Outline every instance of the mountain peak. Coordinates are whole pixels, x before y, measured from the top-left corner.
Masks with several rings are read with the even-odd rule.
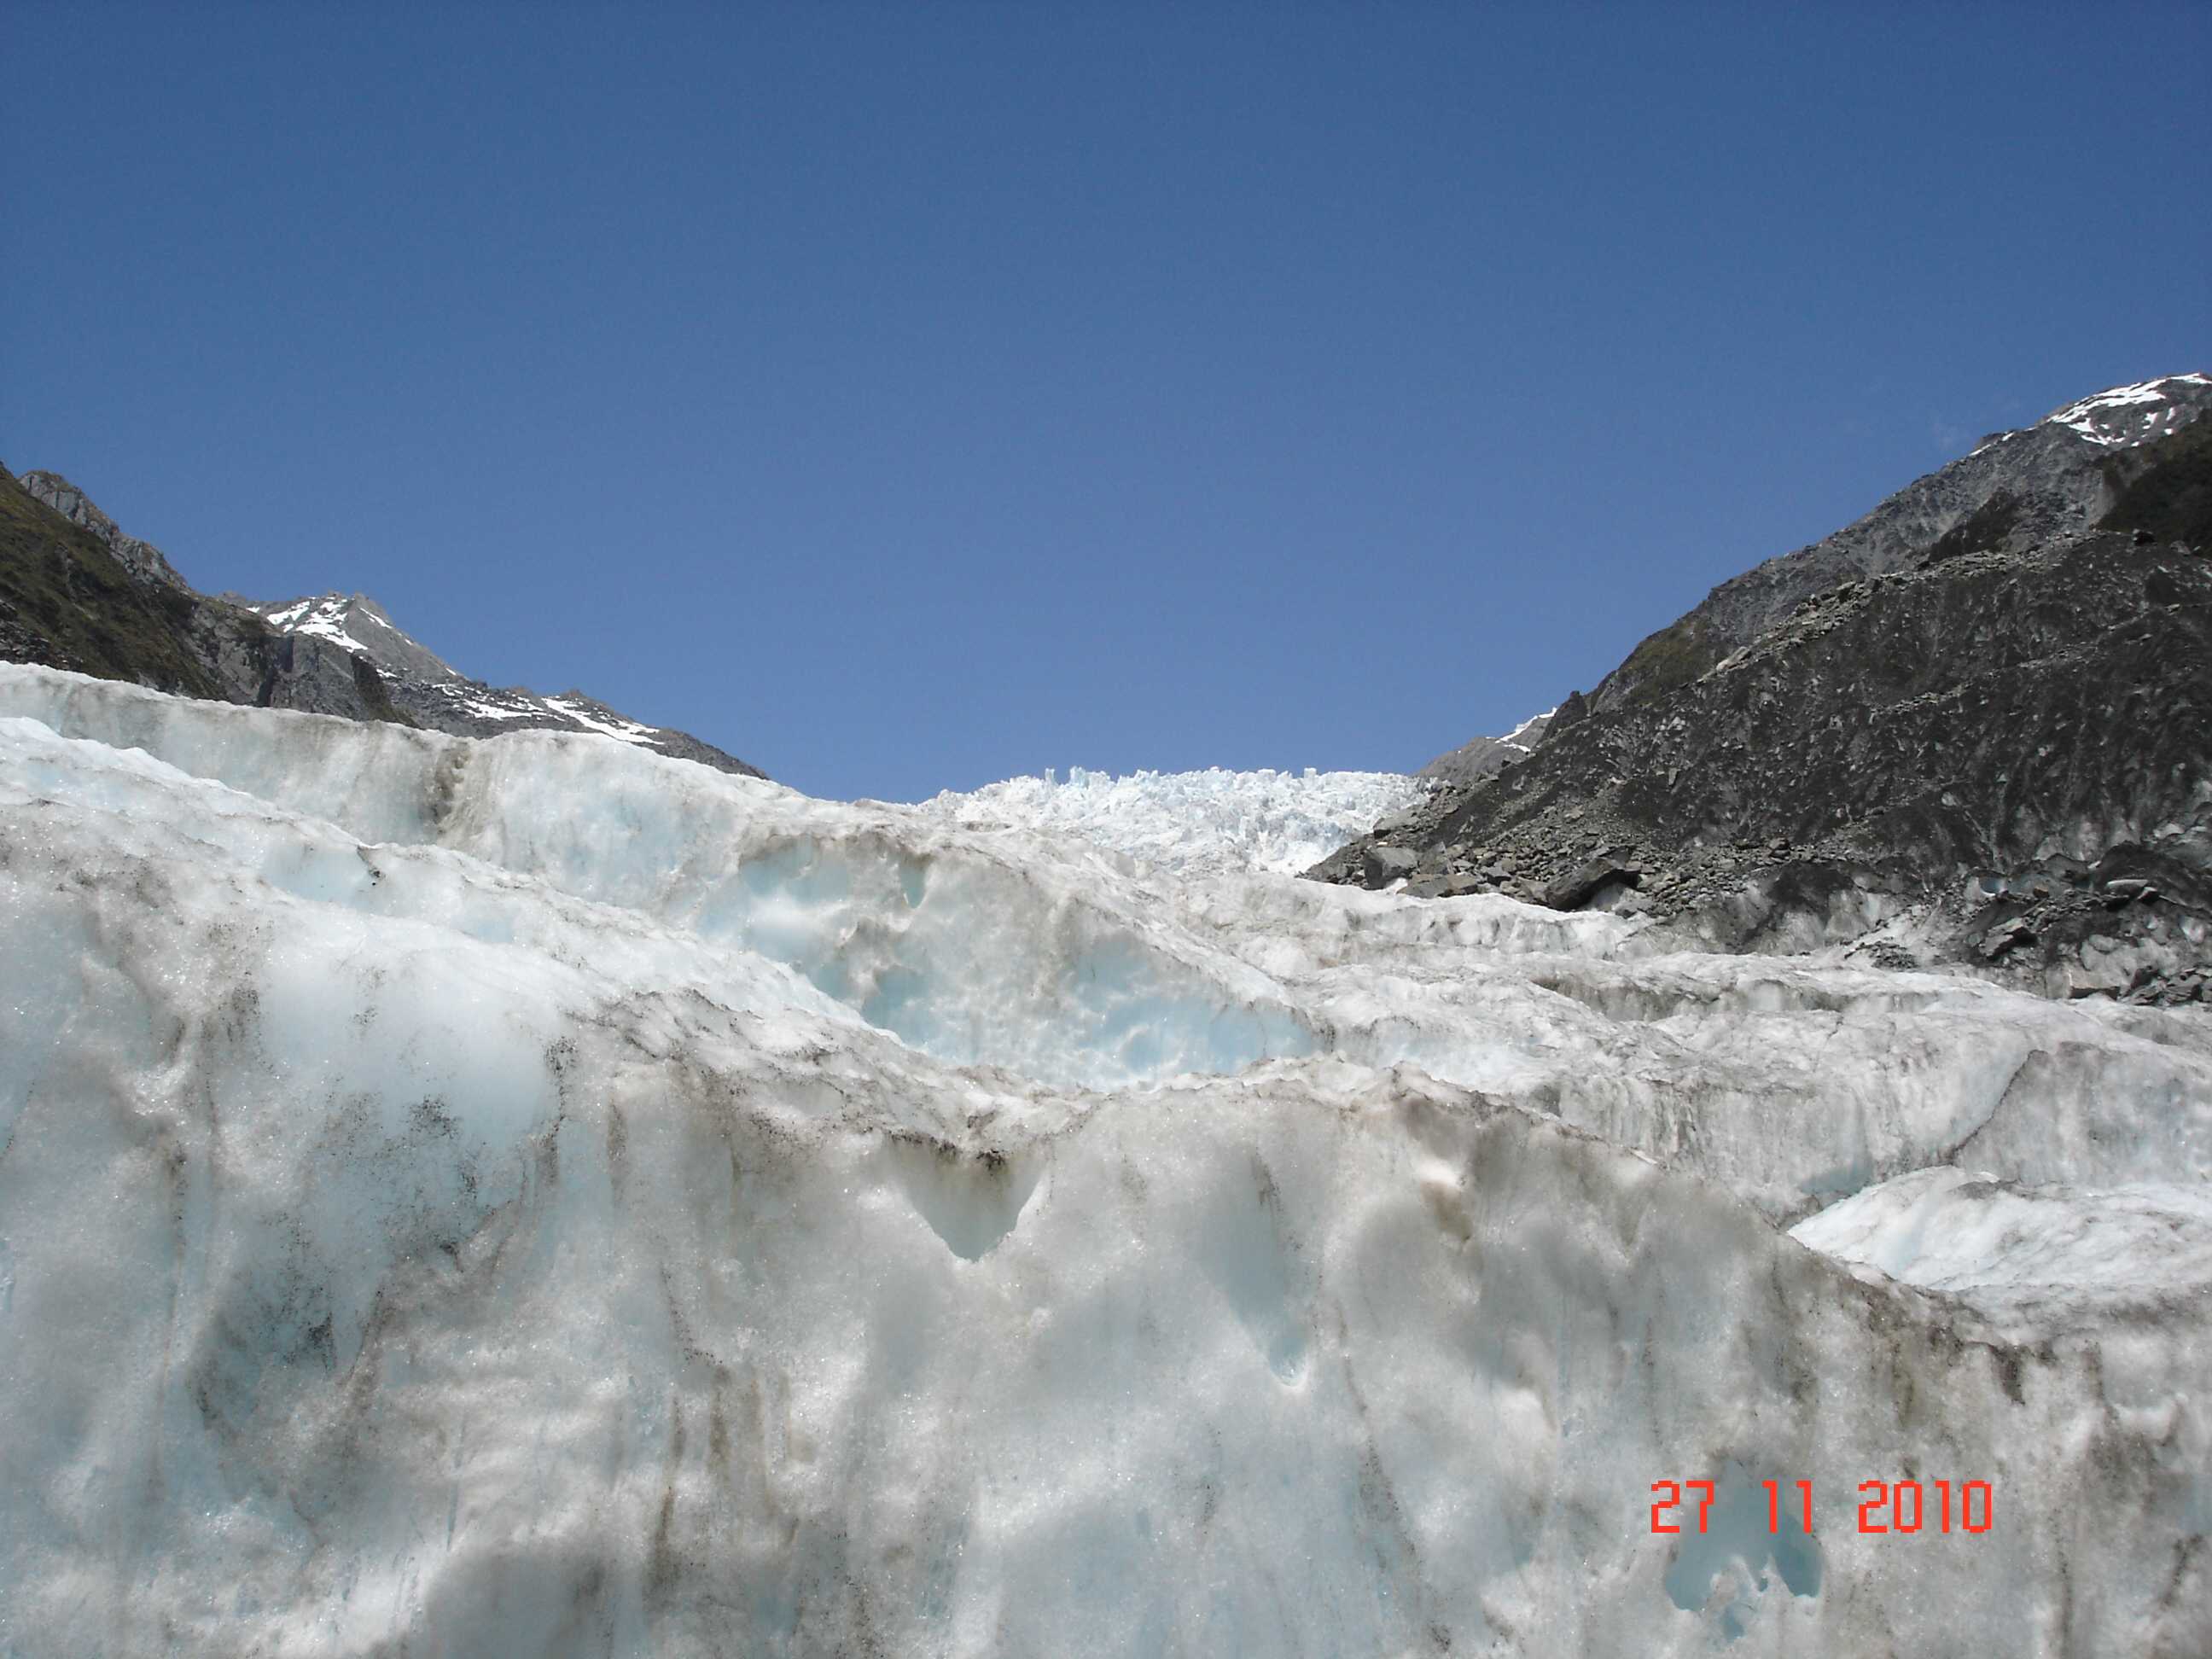
[[[20,604],[0,595],[0,655],[217,699],[372,720],[393,720],[469,738],[532,729],[592,733],[728,772],[762,776],[757,769],[684,732],[638,722],[578,690],[548,699],[519,688],[496,690],[463,674],[404,631],[380,602],[359,591],[332,590],[275,602],[198,593],[151,544],[127,535],[82,490],[58,472],[34,471],[0,482],[0,507],[20,508],[21,534],[0,550],[0,578],[74,556],[52,530],[52,514],[98,540],[131,580],[88,578],[82,590],[98,598],[92,606],[44,579],[6,590],[28,596]]]
[[[520,687],[495,689],[461,673],[402,630],[382,605],[365,593],[334,591],[279,602],[234,601],[286,636],[307,636],[334,645],[383,675],[394,702],[412,719],[433,728],[474,737],[532,728],[597,733],[652,750],[742,774],[763,776],[757,769],[686,733],[634,720],[578,689],[546,697]]]
[[[2212,406],[2212,374],[2187,373],[2113,387],[2069,404],[2045,416],[2038,425],[2065,428],[2081,438],[2104,447],[2130,447],[2155,440],[2191,422]]]
[[[364,593],[332,591],[319,595],[275,602],[237,601],[282,633],[324,638],[352,653],[370,659],[380,670],[431,684],[455,683],[465,678],[399,629],[384,607]]]

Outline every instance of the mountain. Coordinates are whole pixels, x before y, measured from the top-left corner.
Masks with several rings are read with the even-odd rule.
[[[0,746],[0,1655],[571,1656],[1590,1656],[2211,1653],[2212,1009],[2136,1003],[2188,1001],[2203,939],[2209,422],[2188,383],[2122,389],[1961,460],[1975,470],[1710,600],[1676,649],[1417,778],[1362,774],[1047,775],[911,805],[817,800],[753,775],[680,763],[599,705],[469,682],[359,594],[254,605],[201,596],[61,480],[0,481],[1,639]],[[1395,892],[1285,872],[1379,812],[1357,872]],[[1825,559],[1856,570],[1759,619]],[[1547,897],[1425,896],[1474,881]]]
[[[1960,975],[1750,954],[1655,954],[1638,919],[1479,897],[1442,905],[1214,864],[1202,843],[1263,860],[1297,793],[1206,778],[1020,791],[952,811],[834,801],[554,730],[480,739],[185,698],[38,666],[0,667],[0,1653],[137,1656],[1242,1656],[2146,1655],[2212,1652],[2204,1356],[2212,1340],[2212,1014],[2051,1000]],[[1187,797],[1191,879],[1091,844],[1086,824],[1151,842],[1161,797]]]
[[[78,488],[55,472],[33,471],[16,477],[0,468],[0,659],[46,664],[190,696],[410,725],[471,737],[528,729],[590,732],[724,771],[760,776],[759,769],[688,733],[637,722],[576,690],[548,697],[520,688],[494,689],[460,673],[402,631],[382,608],[360,593],[270,603],[197,593],[155,545],[127,535]]]
[[[1771,560],[1721,585],[1685,617],[1641,643],[1590,695],[1589,707],[1601,711],[1693,679],[1790,615],[1802,601],[1850,581],[1915,568],[1929,556],[1985,547],[2020,547],[2087,532],[2106,520],[2148,461],[2136,451],[2163,458],[2212,405],[2212,376],[2199,372],[2118,387],[2068,404],[2027,428],[1986,436],[1966,457],[1913,483],[1856,523],[1808,548]],[[2204,537],[2202,501],[2195,520],[2157,526],[2163,538]]]
[[[1480,736],[1424,765],[1418,775],[1466,784],[1492,776],[1534,751],[1557,712],[1556,708],[1525,720],[1508,732],[1498,737]]]
[[[2067,406],[2031,428],[1994,436],[1832,537],[1725,582],[1686,617],[1645,641],[1592,692],[1567,698],[1531,752],[1490,778],[1447,781],[1411,817],[1343,847],[1310,872],[1320,878],[1433,895],[1496,890],[1564,908],[1607,908],[1650,918],[1653,942],[1729,950],[1843,949],[1894,965],[1951,961],[2057,996],[2102,992],[2150,1001],[2201,999],[2212,956],[2212,377],[2193,374],[2116,389]]]
[[[760,770],[689,734],[635,721],[576,689],[545,696],[519,688],[496,689],[463,675],[399,629],[382,607],[363,594],[331,594],[277,602],[233,601],[258,617],[282,638],[327,641],[377,669],[393,702],[413,724],[459,736],[488,736],[520,730],[586,731],[609,736],[647,750],[748,775],[765,776]]]
[[[50,471],[35,471],[27,473],[18,481],[27,494],[74,524],[92,532],[132,577],[144,582],[189,592],[189,587],[159,549],[138,538],[125,536],[114,521],[66,479]]]

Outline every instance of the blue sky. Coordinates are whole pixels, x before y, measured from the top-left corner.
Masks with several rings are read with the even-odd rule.
[[[0,257],[0,459],[62,471],[210,592],[366,591],[457,666],[495,683],[585,689],[639,718],[687,728],[816,793],[907,799],[1046,767],[1408,767],[1584,687],[1725,576],[1826,533],[1991,431],[2109,384],[2212,365],[2212,7],[981,6],[58,7],[18,0],[0,129],[13,224]]]

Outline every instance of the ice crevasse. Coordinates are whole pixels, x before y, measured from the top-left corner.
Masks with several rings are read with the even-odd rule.
[[[1793,959],[1654,954],[1629,921],[1474,898],[1423,903],[1251,872],[1165,868],[1072,824],[815,799],[591,737],[526,732],[483,741],[185,701],[49,671],[6,666],[0,690],[0,1654],[558,1654],[2203,1653],[2212,1650],[2210,1030],[2199,1013],[2035,1001],[1971,980]],[[1865,1480],[1989,1483],[1989,1528],[1867,1536],[1850,1524]],[[1713,1481],[1707,1530],[1652,1531],[1654,1481]],[[1765,1480],[1812,1483],[1815,1526],[1769,1528]]]

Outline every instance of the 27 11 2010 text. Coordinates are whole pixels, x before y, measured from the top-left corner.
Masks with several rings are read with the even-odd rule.
[[[1989,1531],[1993,1524],[1993,1493],[1990,1482],[1972,1480],[1955,1488],[1949,1480],[1887,1481],[1870,1479],[1860,1483],[1856,1530],[1864,1534],[1966,1532],[1977,1534]],[[1696,1532],[1704,1533],[1715,1492],[1714,1481],[1662,1480],[1652,1483],[1651,1532],[1674,1534],[1686,1529],[1668,1517],[1683,1507],[1685,1490],[1695,1495]],[[1806,1533],[1814,1532],[1811,1481],[1801,1480],[1792,1483],[1794,1495],[1785,1497],[1782,1483],[1771,1479],[1761,1482],[1767,1494],[1769,1532],[1779,1533],[1786,1514]]]

